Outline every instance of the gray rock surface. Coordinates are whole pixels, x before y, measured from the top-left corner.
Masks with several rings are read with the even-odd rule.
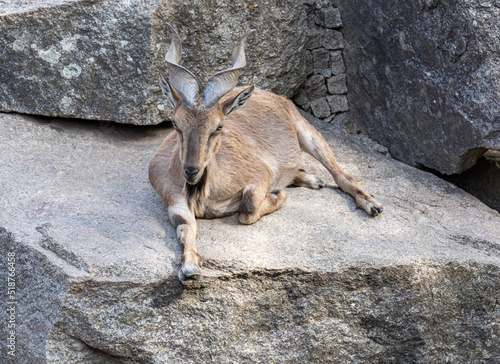
[[[341,29],[343,25],[339,9],[332,6],[331,2],[321,1],[305,1],[307,17],[306,60],[308,64],[306,68],[307,80],[304,85],[293,97],[293,101],[304,110],[312,113],[315,117],[320,118],[327,122],[346,120],[346,117],[337,117],[342,112],[348,111],[347,88],[344,61],[342,57],[343,39]]]
[[[330,7],[326,8],[322,8],[316,11],[316,17],[315,22],[320,26],[326,28],[340,28],[342,25],[342,21],[339,9],[337,8]]]
[[[306,80],[304,43],[305,39],[306,15],[301,3],[291,0],[264,0],[252,5],[232,1],[208,2],[144,0],[94,1],[72,0],[28,0],[11,2],[0,1],[0,111],[14,111],[22,113],[113,121],[132,124],[156,124],[166,119],[171,110],[158,85],[158,75],[166,72],[164,57],[171,40],[165,21],[176,26],[184,43],[184,57],[181,63],[193,71],[203,86],[209,76],[229,66],[232,48],[241,35],[253,28],[258,31],[247,42],[247,70],[241,79],[244,84],[252,84],[291,97]]]
[[[500,215],[460,189],[428,173],[412,168],[376,151],[380,146],[363,137],[351,136],[319,120],[310,120],[324,134],[343,168],[363,183],[363,187],[385,205],[384,214],[374,219],[357,209],[352,198],[339,191],[325,170],[309,157],[304,159],[304,167],[327,181],[327,187],[318,191],[290,187],[285,207],[250,226],[239,224],[236,216],[213,220],[199,220],[198,252],[205,258],[204,277],[195,289],[185,289],[177,281],[178,260],[181,254],[174,229],[167,220],[166,209],[147,181],[147,164],[170,129],[166,125],[143,127],[0,114],[0,247],[0,281],[6,282],[6,252],[16,252],[17,306],[16,356],[14,360],[0,352],[1,363],[162,363],[185,362],[201,363],[348,362],[379,363],[479,362],[492,363],[500,361]]]
[[[329,93],[334,94],[346,94],[348,90],[347,88],[346,81],[346,77],[345,73],[340,75],[330,77],[327,81],[327,85]]]
[[[394,3],[389,1],[359,1],[339,0],[339,5],[344,25],[344,57],[347,68],[351,121],[380,143],[389,147],[395,157],[412,165],[423,165],[447,174],[459,173],[472,166],[487,149],[500,149],[500,20],[500,9],[497,1],[489,0],[484,1],[468,0],[460,1],[442,0],[410,1]]]

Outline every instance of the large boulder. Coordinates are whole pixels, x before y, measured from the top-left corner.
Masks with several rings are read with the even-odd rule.
[[[283,95],[291,97],[305,81],[305,53],[302,48],[305,41],[306,15],[301,3],[293,0],[265,0],[253,5],[231,1],[209,2],[142,0],[100,1],[65,0],[42,1],[0,2],[0,58],[2,62],[0,69],[0,110],[54,116],[115,121],[121,123],[144,124],[156,124],[168,118],[171,110],[158,85],[158,75],[166,72],[164,59],[171,37],[165,21],[175,26],[184,42],[184,56],[182,63],[195,73],[202,85],[210,75],[230,66],[231,49],[240,36],[252,28],[258,31],[248,39],[247,54],[248,66],[240,82],[246,84],[255,84]]]
[[[412,165],[422,165],[446,174],[459,173],[471,167],[481,155],[489,149],[500,149],[500,27],[500,9],[496,1],[452,0],[398,1],[338,0],[344,24],[344,55],[346,64],[351,120],[378,142],[389,147],[393,156]]]
[[[119,125],[103,128],[96,123],[0,114],[0,252],[0,280],[6,288],[8,268],[15,267],[15,302],[2,307],[2,322],[7,322],[6,314],[15,322],[14,357],[0,350],[0,363],[30,363],[242,363],[303,362],[328,363],[444,363],[494,362],[500,355],[500,251],[499,238],[500,215],[460,189],[432,175],[403,164],[375,151],[384,150],[367,139],[348,135],[319,120],[311,120],[332,147],[341,166],[358,180],[386,206],[383,214],[373,219],[357,208],[352,198],[338,190],[325,170],[311,158],[304,159],[304,167],[328,182],[325,188],[318,191],[301,188],[287,189],[288,200],[282,209],[249,226],[239,224],[236,216],[213,220],[199,220],[198,250],[205,259],[203,279],[194,289],[181,287],[177,278],[181,250],[163,204],[147,181],[147,165],[170,129],[163,126],[141,128]],[[14,251],[15,263],[8,266],[7,257]]]

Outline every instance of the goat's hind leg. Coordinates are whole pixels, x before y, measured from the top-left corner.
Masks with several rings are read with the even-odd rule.
[[[277,210],[283,206],[286,200],[286,194],[284,190],[274,193],[267,193],[267,186],[261,185],[254,186],[253,184],[244,189],[243,194],[238,213],[239,221],[243,224],[252,224],[259,220],[263,216],[271,213]]]
[[[300,146],[303,150],[314,157],[323,164],[323,165],[331,174],[338,186],[345,192],[354,197],[358,207],[366,211],[369,215],[374,216],[380,214],[383,210],[382,205],[372,196],[363,191],[357,184],[356,180],[343,171],[337,163],[329,146],[317,130],[305,120],[300,117],[301,119],[295,121],[295,124]]]

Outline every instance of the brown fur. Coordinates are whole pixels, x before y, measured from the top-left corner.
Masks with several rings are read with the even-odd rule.
[[[233,90],[223,97],[218,104],[208,110],[196,103],[194,107],[189,107],[180,101],[176,106],[172,119],[177,131],[167,137],[150,164],[149,173],[151,183],[168,207],[170,220],[178,229],[178,236],[185,249],[180,279],[200,274],[195,246],[196,226],[195,217],[215,217],[224,216],[238,212],[241,223],[251,223],[281,207],[286,199],[284,188],[293,183],[319,189],[320,180],[299,170],[300,156],[303,150],[314,156],[327,168],[340,188],[354,197],[358,206],[371,215],[376,215],[382,211],[382,206],[372,197],[361,190],[354,179],[343,172],[337,164],[328,145],[321,136],[299,113],[292,102],[282,97],[256,88],[245,105],[225,117],[224,112],[231,109],[231,105],[246,88],[239,87]],[[189,185],[183,172],[188,167],[199,167],[199,172]],[[280,191],[275,197],[270,191]],[[173,216],[183,216],[182,222]]]
[[[206,185],[207,179],[207,171],[205,171],[200,179],[195,185],[191,185],[186,183],[184,187],[184,192],[186,197],[186,201],[190,209],[194,211],[198,212],[198,216],[204,213],[205,209],[204,204],[204,200],[206,197],[207,183]]]

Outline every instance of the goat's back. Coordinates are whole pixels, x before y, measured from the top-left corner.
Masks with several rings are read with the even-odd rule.
[[[225,149],[235,142],[244,149],[250,149],[264,162],[269,166],[275,175],[271,184],[283,189],[283,184],[290,183],[295,175],[300,159],[301,151],[298,140],[295,126],[297,122],[301,123],[305,121],[301,116],[292,102],[283,97],[267,91],[256,89],[244,107],[230,114],[225,121],[224,128],[227,132],[232,141],[227,140],[222,142],[221,149]],[[241,92],[245,88],[238,87],[223,97],[222,101]]]
[[[248,142],[253,144],[264,151],[272,152],[276,150],[281,154],[287,154],[289,146],[294,152],[298,147],[298,142],[295,128],[296,118],[303,119],[292,102],[283,97],[270,92],[259,89],[255,89],[252,95],[244,107],[234,112],[227,117],[224,128],[238,134]],[[242,91],[244,87],[238,87],[226,95],[222,100],[229,98]]]

